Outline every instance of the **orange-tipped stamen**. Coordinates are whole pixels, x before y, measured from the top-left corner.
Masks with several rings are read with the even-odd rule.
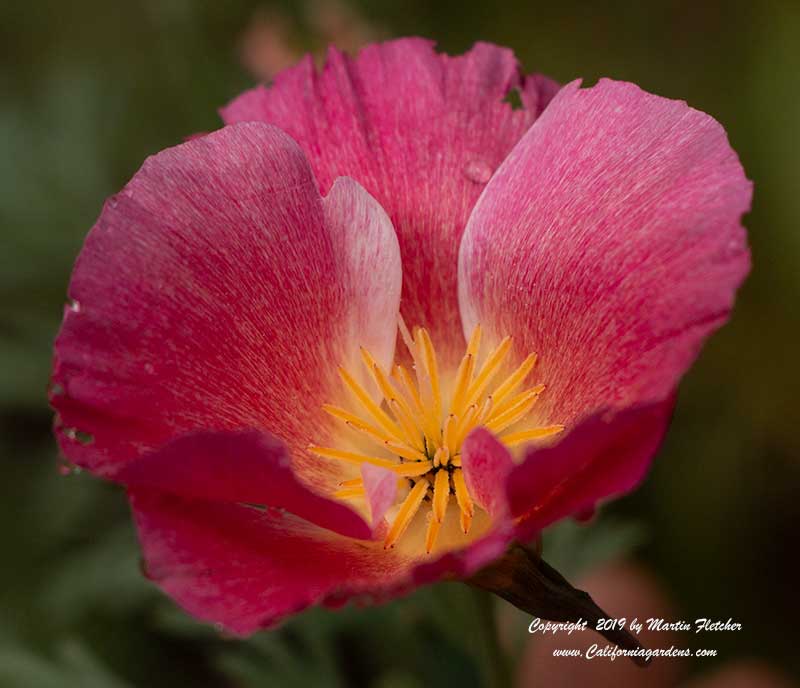
[[[524,380],[534,367],[537,360],[537,355],[534,352],[526,357],[519,367],[506,378],[494,391],[492,396],[496,404],[500,404],[505,399],[507,395],[514,391]]]
[[[530,394],[540,395],[544,391],[545,387],[544,385],[537,385],[516,395],[507,397],[502,403],[494,402],[493,408],[491,413],[490,418],[498,416],[507,411],[529,397]]]
[[[451,407],[454,414],[460,417],[463,408],[467,390],[472,380],[476,358],[473,354],[469,353],[462,359],[456,375],[455,386]]]
[[[443,432],[443,437],[444,445],[448,450],[450,452],[454,452],[456,447],[455,442],[456,441],[457,421],[456,417],[452,414],[450,414],[445,421]]]
[[[420,479],[408,494],[402,504],[384,540],[384,549],[392,548],[396,542],[405,531],[418,510],[423,499],[428,490],[429,486],[428,482],[424,479]]]
[[[427,474],[433,467],[433,461],[419,461],[421,462],[403,463],[395,466],[390,469],[391,470],[400,476],[407,477],[418,477]]]
[[[439,470],[436,474],[434,485],[433,503],[432,510],[434,519],[441,523],[444,519],[446,512],[450,494],[449,475],[448,471],[444,470]]]
[[[480,426],[488,427],[508,448],[561,432],[564,426],[552,425],[515,431],[527,418],[544,386],[538,385],[516,392],[536,365],[536,356],[532,353],[498,385],[492,386],[511,350],[511,337],[503,338],[476,372],[482,334],[481,326],[476,325],[456,371],[441,369],[429,330],[417,327],[410,331],[401,318],[398,325],[402,339],[411,354],[415,374],[400,364],[391,367],[387,375],[367,349],[361,347],[361,359],[382,397],[376,400],[343,368],[339,371],[344,385],[355,398],[355,410],[325,404],[324,410],[356,433],[349,441],[357,441],[360,435],[379,448],[375,455],[355,450],[310,445],[309,450],[321,457],[357,465],[368,463],[392,470],[400,487],[412,483],[397,507],[384,543],[385,548],[392,547],[410,526],[424,500],[429,499],[430,509],[425,537],[425,550],[431,553],[444,535],[441,526],[446,516],[451,494],[455,495],[460,515],[460,525],[465,534],[469,533],[477,506],[472,500],[462,469],[462,445],[471,431]],[[334,496],[343,499],[367,497],[362,478],[342,480]],[[453,391],[449,399],[443,396],[442,389]],[[443,377],[454,372],[450,381]]]
[[[356,478],[351,480],[346,480],[339,482],[339,488],[363,487],[363,478]]]
[[[420,451],[424,451],[424,443],[422,439],[424,433],[419,430],[416,425],[412,414],[405,401],[400,398],[393,398],[388,400],[388,404],[394,415],[401,427],[407,444]]]
[[[475,328],[474,328],[467,346],[466,354],[471,355],[475,358],[477,358],[479,351],[482,331],[480,324],[476,324]]]
[[[435,545],[441,526],[441,522],[438,521],[429,514],[428,519],[428,525],[426,533],[426,538],[425,545],[427,554],[431,553]]]
[[[399,427],[389,418],[387,414],[380,409],[366,392],[344,368],[339,367],[339,373],[341,378],[347,387],[353,394],[367,411],[379,425],[392,435],[399,438],[401,433]]]
[[[511,347],[512,342],[511,337],[505,337],[489,356],[477,376],[468,390],[466,400],[467,404],[473,403],[478,400],[494,377],[499,371],[501,366]]]
[[[519,404],[511,408],[498,416],[493,417],[490,421],[486,423],[486,427],[493,432],[498,433],[515,424],[527,415],[537,400],[539,394],[531,393],[528,397]]]
[[[563,431],[564,425],[551,425],[532,429],[511,433],[501,437],[500,440],[507,446],[512,447],[531,440],[542,438],[557,434]]]
[[[437,360],[433,345],[428,332],[425,328],[421,328],[419,332],[423,358],[430,383],[432,400],[433,405],[432,412],[435,419],[439,419],[441,415],[442,404],[439,373]]]
[[[361,497],[365,497],[365,490],[362,486],[361,488],[351,488],[341,489],[333,493],[334,497],[342,499],[347,499]]]
[[[325,458],[340,460],[347,463],[358,464],[366,463],[390,469],[398,465],[397,462],[389,459],[364,455],[354,452],[332,448],[323,447],[315,445],[309,445],[308,450],[318,456]]]

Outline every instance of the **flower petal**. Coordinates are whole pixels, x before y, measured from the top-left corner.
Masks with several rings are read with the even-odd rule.
[[[386,208],[398,233],[403,259],[403,315],[408,324],[428,327],[445,365],[455,363],[463,348],[457,307],[456,266],[458,244],[471,209],[494,170],[544,108],[559,86],[539,75],[520,77],[519,66],[510,50],[479,42],[463,56],[453,57],[436,53],[432,42],[419,39],[403,39],[366,47],[353,59],[332,48],[322,73],[317,73],[310,57],[278,75],[271,87],[260,86],[238,97],[221,111],[225,123],[259,120],[278,125],[296,139],[308,156],[322,190],[327,189],[335,177],[346,174],[358,180]],[[515,111],[503,98],[516,88],[524,107]]]
[[[674,399],[660,403],[630,408],[618,413],[600,412],[578,424],[558,443],[548,447],[529,449],[524,461],[510,472],[507,479],[507,497],[512,517],[520,519],[518,534],[523,541],[546,526],[564,517],[585,512],[602,499],[628,492],[639,484],[662,440],[674,406]]]
[[[288,513],[272,509],[262,511],[238,505],[188,499],[165,493],[146,490],[131,490],[130,498],[144,554],[146,574],[187,611],[198,619],[219,624],[232,633],[244,636],[264,627],[273,625],[286,616],[319,602],[340,602],[343,595],[352,596],[399,580],[408,575],[409,565],[399,554],[384,551],[381,543],[347,539],[314,526]]]
[[[304,154],[286,134],[263,123],[236,125],[169,149],[149,159],[122,192],[108,201],[78,258],[69,289],[72,305],[67,308],[56,346],[52,403],[59,415],[59,441],[67,458],[102,475],[113,475],[122,465],[180,435],[198,429],[233,430],[241,428],[264,428],[285,441],[306,478],[332,482],[336,469],[305,453],[307,442],[324,440],[326,426],[319,408],[339,386],[335,365],[357,360],[359,344],[368,345],[381,364],[391,362],[402,272],[397,244],[390,222],[380,206],[352,180],[338,180],[324,199],[319,196]]]
[[[162,491],[189,498],[285,509],[299,517],[345,536],[364,539],[371,538],[371,529],[357,513],[345,505],[316,494],[297,479],[290,466],[290,458],[285,444],[271,435],[255,430],[232,432],[201,431],[185,435],[166,444],[161,449],[134,460],[117,473],[116,479],[130,488]]]
[[[361,473],[371,516],[372,528],[377,529],[382,525],[386,511],[396,502],[397,486],[397,474],[379,466],[363,463],[361,467]]]
[[[539,407],[549,422],[570,423],[603,406],[622,406],[667,397],[698,352],[703,340],[728,318],[736,290],[749,270],[749,255],[740,217],[748,209],[752,190],[720,124],[683,103],[651,95],[630,84],[603,80],[593,88],[579,89],[576,82],[562,89],[497,171],[471,216],[461,246],[459,268],[460,305],[465,333],[480,321],[489,340],[513,333],[517,352],[539,352],[538,376],[548,387]]]
[[[505,517],[508,512],[506,492],[506,480],[514,465],[510,451],[489,431],[482,427],[471,432],[462,445],[462,466],[466,482],[471,496],[480,505],[496,520]]]

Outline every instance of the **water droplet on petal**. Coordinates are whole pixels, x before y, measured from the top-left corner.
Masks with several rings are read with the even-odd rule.
[[[481,184],[486,184],[490,179],[493,173],[492,167],[484,161],[476,159],[471,161],[465,166],[464,171],[465,176],[471,181]]]

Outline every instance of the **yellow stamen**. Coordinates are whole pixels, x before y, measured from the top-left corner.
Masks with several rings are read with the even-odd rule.
[[[391,436],[353,414],[336,406],[326,404],[321,408],[330,415],[338,419],[343,421],[348,425],[355,429],[380,439],[381,443],[391,439]]]
[[[407,394],[414,406],[417,414],[422,415],[424,411],[421,398],[420,398],[412,377],[406,368],[399,364],[394,367],[394,376],[401,384],[402,391]]]
[[[346,499],[360,497],[365,497],[365,490],[362,486],[361,488],[353,488],[341,489],[333,493],[333,496],[342,499]]]
[[[478,406],[474,404],[468,407],[458,424],[456,431],[456,437],[455,442],[457,446],[460,446],[468,433],[475,425],[475,421],[478,414]]]
[[[467,488],[465,478],[462,470],[454,470],[452,476],[456,499],[460,509],[472,516],[474,512],[474,505]]]
[[[414,341],[408,329],[402,316],[398,316],[398,328],[404,343],[408,350],[413,354]]]
[[[535,365],[537,360],[537,355],[534,352],[525,358],[521,365],[502,382],[495,390],[492,394],[495,404],[500,404],[505,398],[509,394],[523,381],[531,371]]]
[[[470,387],[467,393],[466,404],[474,403],[482,395],[488,385],[499,370],[502,363],[509,351],[512,343],[511,337],[505,337],[489,356],[483,366],[480,372]]]
[[[397,455],[412,461],[424,461],[426,458],[425,454],[402,443],[388,441],[384,443],[387,449]]]
[[[432,552],[445,531],[441,527],[447,513],[451,494],[455,495],[461,528],[465,534],[469,533],[478,507],[471,497],[461,466],[464,440],[477,427],[484,426],[509,447],[561,432],[564,426],[554,424],[531,429],[528,415],[545,386],[537,385],[518,391],[535,365],[536,356],[531,354],[497,386],[494,381],[511,351],[511,337],[504,337],[477,368],[482,336],[480,324],[475,326],[455,374],[448,380],[443,376],[454,371],[441,369],[429,330],[419,327],[409,330],[400,318],[398,325],[401,337],[411,355],[414,370],[397,364],[384,371],[367,349],[361,347],[361,359],[381,395],[380,399],[372,397],[347,370],[339,370],[344,385],[354,397],[354,407],[346,409],[326,404],[323,410],[380,448],[375,454],[310,445],[309,450],[321,457],[358,465],[369,463],[392,471],[404,495],[398,505],[384,542],[386,548],[393,547],[410,526],[424,500],[430,498],[425,544],[426,552]],[[334,495],[340,499],[363,498],[368,495],[362,478],[342,480]],[[443,397],[442,389],[453,392],[450,399]],[[410,481],[411,490],[404,489]]]
[[[355,423],[348,421],[346,424],[348,427],[371,440],[376,446],[385,447],[386,443],[395,441],[393,437],[387,435],[363,423]]]
[[[523,418],[531,409],[535,403],[538,397],[537,393],[531,391],[524,399],[501,414],[492,418],[486,425],[488,429],[496,433],[502,432],[506,428],[514,424]]]
[[[449,474],[446,470],[439,470],[436,474],[434,483],[433,506],[433,513],[434,519],[441,523],[444,519],[450,495]]]
[[[424,433],[417,429],[413,416],[405,401],[399,397],[388,400],[388,404],[403,431],[405,442],[418,450],[424,450],[424,445],[422,438]]]
[[[465,535],[468,534],[472,524],[473,516],[465,511],[460,511],[460,524],[462,531]]]
[[[394,422],[375,403],[366,392],[344,368],[339,367],[338,371],[345,384],[376,422],[388,432],[399,439],[401,434],[400,430]]]
[[[428,332],[425,328],[421,328],[419,332],[420,338],[425,364],[431,387],[433,407],[432,411],[434,418],[438,420],[441,416],[441,405],[442,405],[438,365],[433,345]]]
[[[434,548],[439,532],[441,525],[442,524],[429,514],[428,521],[428,525],[426,535],[426,553],[430,554]]]
[[[346,422],[360,423],[366,425],[359,417],[337,406],[329,404],[323,404],[322,409],[331,416]]]
[[[475,424],[476,426],[483,425],[488,419],[491,415],[493,410],[493,398],[491,395],[486,398],[484,402],[481,410],[476,420]]]
[[[429,488],[429,484],[425,479],[421,479],[415,485],[405,498],[384,540],[384,549],[392,548],[396,542],[405,531],[416,513]]]
[[[533,439],[538,439],[560,433],[564,429],[564,425],[552,425],[511,433],[499,438],[507,446],[512,447]]]
[[[383,371],[365,347],[361,347],[361,355],[364,363],[371,376],[376,383],[384,399],[388,400],[397,396],[396,391]]]
[[[507,398],[501,403],[495,403],[490,418],[495,417],[509,410],[510,408],[519,404],[521,400],[529,398],[530,393],[531,394],[539,395],[545,389],[545,385],[537,385],[512,397]]]
[[[452,403],[452,410],[455,415],[460,416],[464,405],[464,401],[469,384],[470,386],[476,358],[473,354],[469,353],[462,359],[456,375],[455,386]]]
[[[451,413],[446,420],[443,431],[444,446],[448,449],[449,452],[454,452],[456,447],[455,443],[457,426],[457,418]]]
[[[418,390],[410,373],[401,365],[395,366],[396,378],[401,382],[403,393],[407,395],[414,408],[418,422],[423,433],[428,439],[432,443],[436,441],[437,435],[435,424],[431,416],[426,411]]]
[[[339,487],[343,488],[352,487],[359,487],[363,486],[363,478],[355,478],[357,479],[347,480],[339,482]]]
[[[420,461],[422,462],[405,463],[397,465],[391,468],[392,471],[403,477],[416,477],[424,475],[430,471],[433,467],[433,461]]]
[[[320,457],[334,459],[350,463],[358,464],[367,463],[390,469],[398,465],[395,461],[379,457],[368,456],[349,451],[323,447],[315,445],[309,445],[308,450]]]
[[[480,324],[476,324],[475,328],[474,328],[469,341],[466,352],[467,355],[471,355],[476,359],[480,348],[481,333],[482,333]]]

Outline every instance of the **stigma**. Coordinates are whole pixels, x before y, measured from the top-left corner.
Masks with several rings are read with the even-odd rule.
[[[480,361],[481,326],[477,325],[471,335],[464,355],[454,374],[443,380],[431,337],[425,328],[417,327],[411,333],[401,319],[399,323],[400,335],[410,354],[412,369],[398,363],[386,372],[365,348],[360,348],[362,363],[379,391],[379,397],[369,393],[343,366],[337,369],[342,382],[352,398],[352,411],[326,403],[322,409],[365,441],[366,452],[310,444],[309,450],[321,458],[355,464],[369,463],[390,470],[397,475],[400,498],[384,539],[384,548],[392,548],[406,531],[425,502],[429,503],[424,549],[429,554],[433,549],[453,498],[457,507],[460,527],[464,534],[469,533],[477,506],[472,499],[462,467],[461,451],[464,440],[477,427],[485,427],[509,448],[560,433],[564,425],[531,426],[529,415],[545,388],[543,384],[525,385],[538,357],[532,352],[513,371],[508,372],[505,364],[512,347],[512,337],[504,338]],[[343,481],[334,496],[344,500],[363,499],[367,496],[362,478]]]

